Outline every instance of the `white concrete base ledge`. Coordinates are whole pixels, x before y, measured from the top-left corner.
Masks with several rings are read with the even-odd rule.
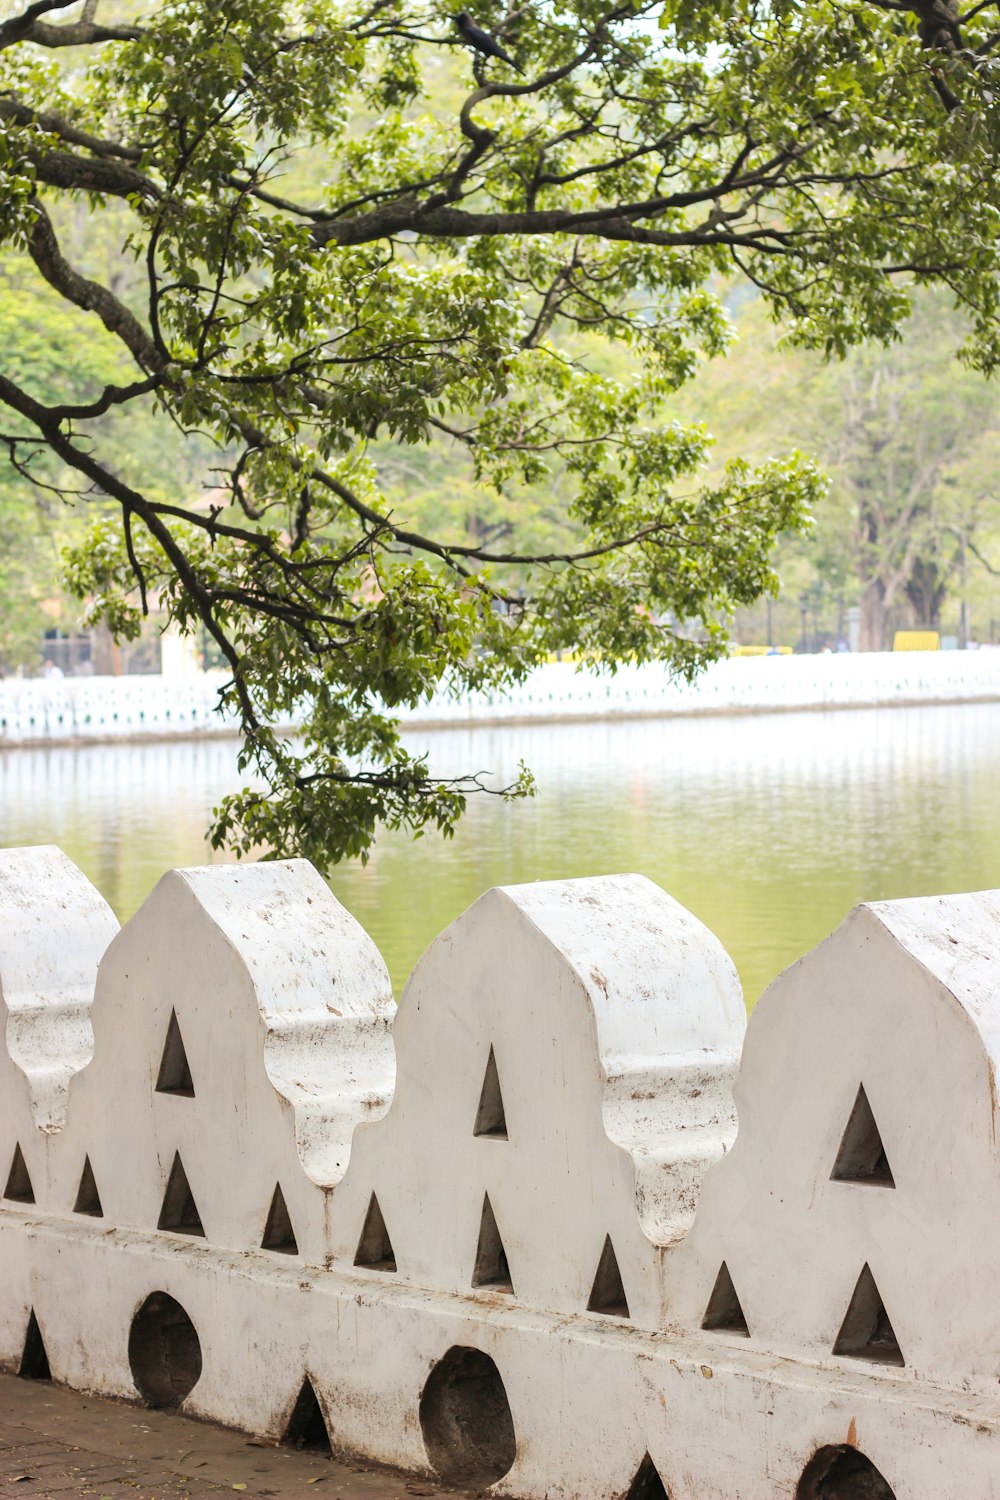
[[[57,849],[0,851],[0,1188],[0,1363],[27,1376],[197,1414],[276,1441],[311,1441],[475,1489],[536,1500],[777,1500],[985,1500],[1000,1496],[1000,1164],[995,1076],[1000,1059],[1000,893],[865,905],[770,988],[746,1026],[736,971],[715,937],[660,890],[635,875],[492,890],[437,939],[415,968],[395,1017],[385,967],[371,941],[304,862],[170,872],[121,932],[99,895]]]

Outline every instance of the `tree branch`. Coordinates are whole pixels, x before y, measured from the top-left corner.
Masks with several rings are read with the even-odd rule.
[[[0,24],[0,49],[16,43],[26,38],[37,20],[42,16],[54,10],[69,8],[75,0],[35,0],[24,12],[7,20]]]
[[[59,188],[77,190],[128,199],[136,196],[147,201],[156,201],[162,198],[162,191],[150,178],[119,161],[98,155],[87,157],[60,150],[41,150],[29,142],[25,147],[34,167],[37,179],[47,185]]]
[[[1000,577],[1000,568],[993,566],[983,554],[972,540],[966,534],[965,539],[965,544],[967,548],[976,558],[985,569],[989,573],[993,576]]]
[[[95,311],[107,329],[124,343],[140,366],[151,374],[161,374],[166,362],[147,333],[142,328],[135,316],[104,287],[80,275],[62,256],[52,224],[40,202],[36,199],[34,203],[36,217],[28,243],[29,253],[45,280],[66,299],[86,311]]]
[[[22,126],[35,125],[48,134],[56,135],[68,144],[80,146],[96,156],[104,158],[119,158],[127,161],[138,162],[142,156],[141,149],[114,141],[99,138],[77,128],[57,114],[32,110],[19,101],[11,97],[0,97],[0,119],[6,118]]]
[[[576,211],[558,209],[521,212],[471,212],[444,205],[427,209],[416,203],[396,204],[352,220],[319,224],[311,233],[316,245],[356,246],[409,231],[432,238],[457,239],[490,236],[537,236],[563,233],[666,247],[719,246],[742,246],[772,252],[785,252],[795,233],[765,226],[742,233],[706,227],[669,231],[645,228],[640,221],[712,197],[708,189],[642,203]]]
[[[153,505],[90,455],[79,449],[60,429],[58,418],[6,377],[0,374],[0,399],[33,423],[43,435],[49,447],[69,465],[86,476],[99,490],[120,503],[125,510],[139,516],[158,544],[197,608],[201,619],[233,671],[234,681],[248,734],[252,738],[261,727],[244,680],[240,653],[227,637],[216,617],[211,597],[186,555],[163,522]],[[145,584],[140,571],[136,580]]]
[[[100,44],[107,42],[137,40],[145,34],[142,28],[127,26],[106,26],[82,22],[60,25],[51,25],[37,20],[20,40],[26,40],[49,49]]]

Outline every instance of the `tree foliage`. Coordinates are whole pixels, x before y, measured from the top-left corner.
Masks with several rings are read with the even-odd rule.
[[[950,367],[940,340],[941,320],[928,316],[925,306],[914,319],[910,338],[891,348],[860,351],[838,381],[840,439],[833,457],[841,491],[849,509],[844,540],[851,570],[860,584],[860,648],[884,650],[890,611],[918,626],[937,629],[950,582],[964,583],[967,542],[1000,498],[995,465],[987,458],[1000,433],[996,390],[968,373]]]
[[[6,674],[18,668],[38,668],[44,630],[62,624],[60,546],[73,539],[72,475],[36,441],[11,450],[17,456],[21,474],[11,462],[0,468],[0,669]],[[83,400],[91,389],[104,385],[118,373],[113,349],[88,347],[84,339],[86,324],[79,312],[36,284],[8,257],[0,260],[0,341],[6,373],[21,386],[36,392],[44,402],[58,402],[68,394]],[[31,425],[15,418],[12,423],[25,439],[31,437]]]
[[[706,482],[704,431],[670,420],[670,401],[704,356],[722,352],[729,330],[714,288],[735,271],[751,279],[801,344],[839,354],[866,337],[894,338],[915,282],[945,281],[972,321],[966,357],[986,370],[997,362],[997,153],[995,0],[959,12],[951,0],[580,0],[503,9],[490,0],[475,19],[498,35],[520,71],[466,50],[445,13],[401,0],[167,0],[143,16],[37,0],[0,22],[0,222],[5,241],[66,301],[88,311],[124,373],[79,395],[69,380],[57,400],[7,369],[0,376],[7,450],[20,467],[40,445],[88,491],[99,517],[70,563],[74,584],[118,633],[133,633],[154,591],[182,627],[207,631],[232,670],[224,699],[241,714],[246,752],[266,787],[230,798],[217,813],[216,839],[327,860],[367,849],[376,821],[450,829],[476,776],[444,784],[402,748],[392,712],[448,681],[457,687],[511,682],[554,648],[574,647],[592,664],[659,658],[688,673],[722,650],[728,613],[774,586],[773,539],[802,523],[822,486],[813,465],[795,453],[753,467],[739,459]],[[206,489],[168,494],[117,464],[100,422],[151,410],[218,449]],[[393,457],[446,438],[487,503],[474,534],[424,530],[393,487]],[[81,205],[120,230],[137,276],[97,275],[67,254],[67,217]],[[304,739],[284,742],[268,726],[295,702],[310,704]],[[613,379],[592,352],[602,340],[630,351],[637,374]]]
[[[681,401],[686,412],[694,409],[720,437],[712,462],[739,452],[756,461],[794,441],[815,456],[829,478],[829,488],[809,534],[781,539],[775,559],[784,592],[826,595],[861,607],[861,649],[884,650],[893,627],[941,628],[941,611],[949,594],[967,593],[978,575],[982,592],[989,592],[991,563],[1000,542],[1000,404],[994,384],[952,357],[968,329],[942,293],[925,289],[916,295],[903,338],[888,345],[866,344],[837,363],[783,346],[755,301],[738,308],[739,342],[726,361],[714,364]]]

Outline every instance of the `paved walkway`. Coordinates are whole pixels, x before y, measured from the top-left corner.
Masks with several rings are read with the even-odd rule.
[[[350,1465],[317,1452],[265,1446],[242,1435],[174,1415],[76,1394],[45,1382],[0,1375],[0,1497],[4,1500],[68,1500],[78,1496],[105,1500],[235,1500],[235,1494],[284,1500],[407,1500],[418,1495],[433,1500],[455,1500],[455,1492],[438,1490],[433,1484]]]

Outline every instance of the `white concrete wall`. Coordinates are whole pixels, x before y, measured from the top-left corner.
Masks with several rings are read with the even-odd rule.
[[[185,1410],[280,1441],[308,1377],[337,1448],[502,1495],[649,1500],[651,1464],[671,1499],[987,1500],[1000,1494],[1000,1189],[996,1080],[1000,1059],[1000,892],[859,906],[831,937],[775,981],[746,1024],[735,969],[713,934],[657,887],[633,875],[492,890],[434,942],[415,969],[394,1020],[386,970],[371,941],[305,862],[170,872],[122,931],[96,892],[58,851],[26,849],[0,855],[0,1328],[0,1364],[32,1374],[25,1341],[33,1312],[55,1380],[130,1400],[149,1393],[146,1359],[179,1384]],[[154,1293],[175,1298],[196,1330],[201,1368],[187,1367],[169,1328],[146,1339],[141,1310]],[[459,1349],[493,1360],[487,1381],[456,1380],[447,1398],[472,1406],[438,1423],[430,1394]],[[265,1246],[277,1187],[295,1239]],[[801,1478],[819,1449],[827,1480]],[[851,1474],[860,1451],[882,1476]]]
[[[437,694],[423,706],[402,715],[404,724],[453,726],[510,721],[629,717],[1000,700],[1000,648],[966,652],[841,654],[732,658],[714,664],[691,685],[672,680],[663,665],[621,668],[615,675],[580,672],[570,663],[549,662],[531,673],[525,683],[506,693]],[[218,715],[216,705],[224,673],[194,675],[45,680],[0,679],[0,746],[54,742],[184,736],[234,732],[233,720]]]

